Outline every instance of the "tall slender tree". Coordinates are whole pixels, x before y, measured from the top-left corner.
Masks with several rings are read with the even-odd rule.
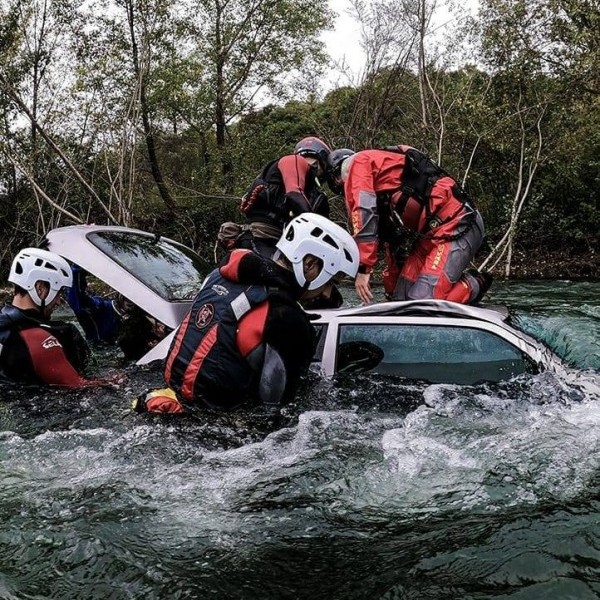
[[[319,34],[332,23],[332,15],[326,0],[219,0],[189,0],[195,40],[194,56],[205,66],[199,87],[210,91],[217,149],[221,156],[222,186],[227,191],[233,190],[232,165],[227,142],[227,127],[267,95],[274,97],[288,97],[302,90],[302,76],[314,81],[314,75],[325,62],[326,57]]]

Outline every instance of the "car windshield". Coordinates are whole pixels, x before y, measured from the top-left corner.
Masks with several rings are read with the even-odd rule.
[[[200,258],[187,248],[175,244],[162,238],[127,232],[103,231],[88,234],[89,241],[148,287],[165,299],[171,302],[178,301],[191,300],[200,288],[204,278]]]
[[[348,365],[343,363],[349,355],[354,361],[361,352],[357,342],[364,344],[366,353],[373,357],[379,355],[378,363],[370,368],[370,372],[394,375],[437,383],[473,384],[486,381],[494,382],[508,379],[518,374],[535,370],[532,361],[518,348],[495,333],[475,328],[437,325],[380,324],[340,324],[339,334],[337,371],[348,371]],[[351,351],[345,352],[351,342]]]

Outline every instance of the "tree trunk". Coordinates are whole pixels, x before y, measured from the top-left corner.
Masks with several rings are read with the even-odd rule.
[[[220,6],[218,2],[217,4],[216,47],[217,54],[216,69],[216,88],[215,111],[216,144],[219,152],[221,163],[222,189],[227,193],[233,193],[233,187],[230,175],[233,169],[231,162],[227,152],[226,141],[226,123],[225,100],[225,79],[224,70],[226,49],[222,39]]]
[[[501,252],[489,270],[493,270],[499,264],[505,254],[504,272],[506,277],[510,277],[514,241],[520,216],[526,200],[529,195],[541,157],[544,141],[541,125],[546,108],[544,105],[541,109],[536,122],[537,136],[537,146],[535,156],[529,160],[527,178],[525,182],[526,158],[526,142],[527,130],[520,109],[518,113],[521,126],[521,146],[517,188],[512,203],[510,220],[507,230],[500,241],[480,266],[480,271],[488,264],[496,253]]]
[[[135,73],[139,88],[139,95],[140,109],[144,131],[149,162],[152,174],[160,195],[163,201],[170,213],[176,212],[176,205],[164,180],[156,152],[156,147],[151,124],[145,89],[146,85],[146,73],[147,65],[142,69],[140,62],[134,24],[134,11],[133,0],[127,1],[127,9],[132,47],[132,55]]]
[[[427,105],[425,93],[426,86],[425,73],[425,50],[424,41],[426,30],[425,0],[419,0],[419,12],[418,16],[419,20],[419,39],[418,62],[418,78],[421,103],[422,117],[422,125],[424,128],[428,126]]]

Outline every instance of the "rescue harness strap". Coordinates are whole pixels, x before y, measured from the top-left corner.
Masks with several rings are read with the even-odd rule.
[[[407,202],[411,197],[417,200],[425,212],[427,225],[430,231],[425,233],[415,232],[417,238],[445,241],[454,241],[464,236],[474,225],[476,217],[476,211],[472,199],[450,174],[428,157],[425,153],[413,148],[406,150],[399,146],[395,145],[382,148],[385,151],[403,154],[406,158],[399,189],[401,195],[397,203],[393,206],[390,200],[393,192],[388,194],[386,202],[389,206],[390,215],[393,222],[399,227],[406,229],[401,217],[405,209]],[[461,202],[462,206],[452,215],[441,221],[429,210],[429,202],[432,188],[439,179],[446,176],[452,178],[455,182],[452,190],[454,197]],[[451,235],[436,235],[434,231],[439,226],[449,222],[456,217],[463,208],[467,209],[465,216],[466,227],[459,232]]]

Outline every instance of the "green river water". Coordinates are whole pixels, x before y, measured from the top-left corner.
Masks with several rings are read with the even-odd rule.
[[[566,377],[549,373],[522,376],[508,383],[468,387],[406,384],[381,378],[329,382],[310,377],[301,396],[276,425],[260,414],[198,415],[176,419],[133,414],[127,407],[132,395],[161,383],[160,371],[129,368],[129,383],[115,391],[4,390],[0,402],[0,599],[271,599],[591,599],[600,598],[600,283],[548,281],[495,283],[490,302],[509,306],[518,325],[553,349],[568,365]],[[114,357],[102,355],[98,369],[106,371]]]

